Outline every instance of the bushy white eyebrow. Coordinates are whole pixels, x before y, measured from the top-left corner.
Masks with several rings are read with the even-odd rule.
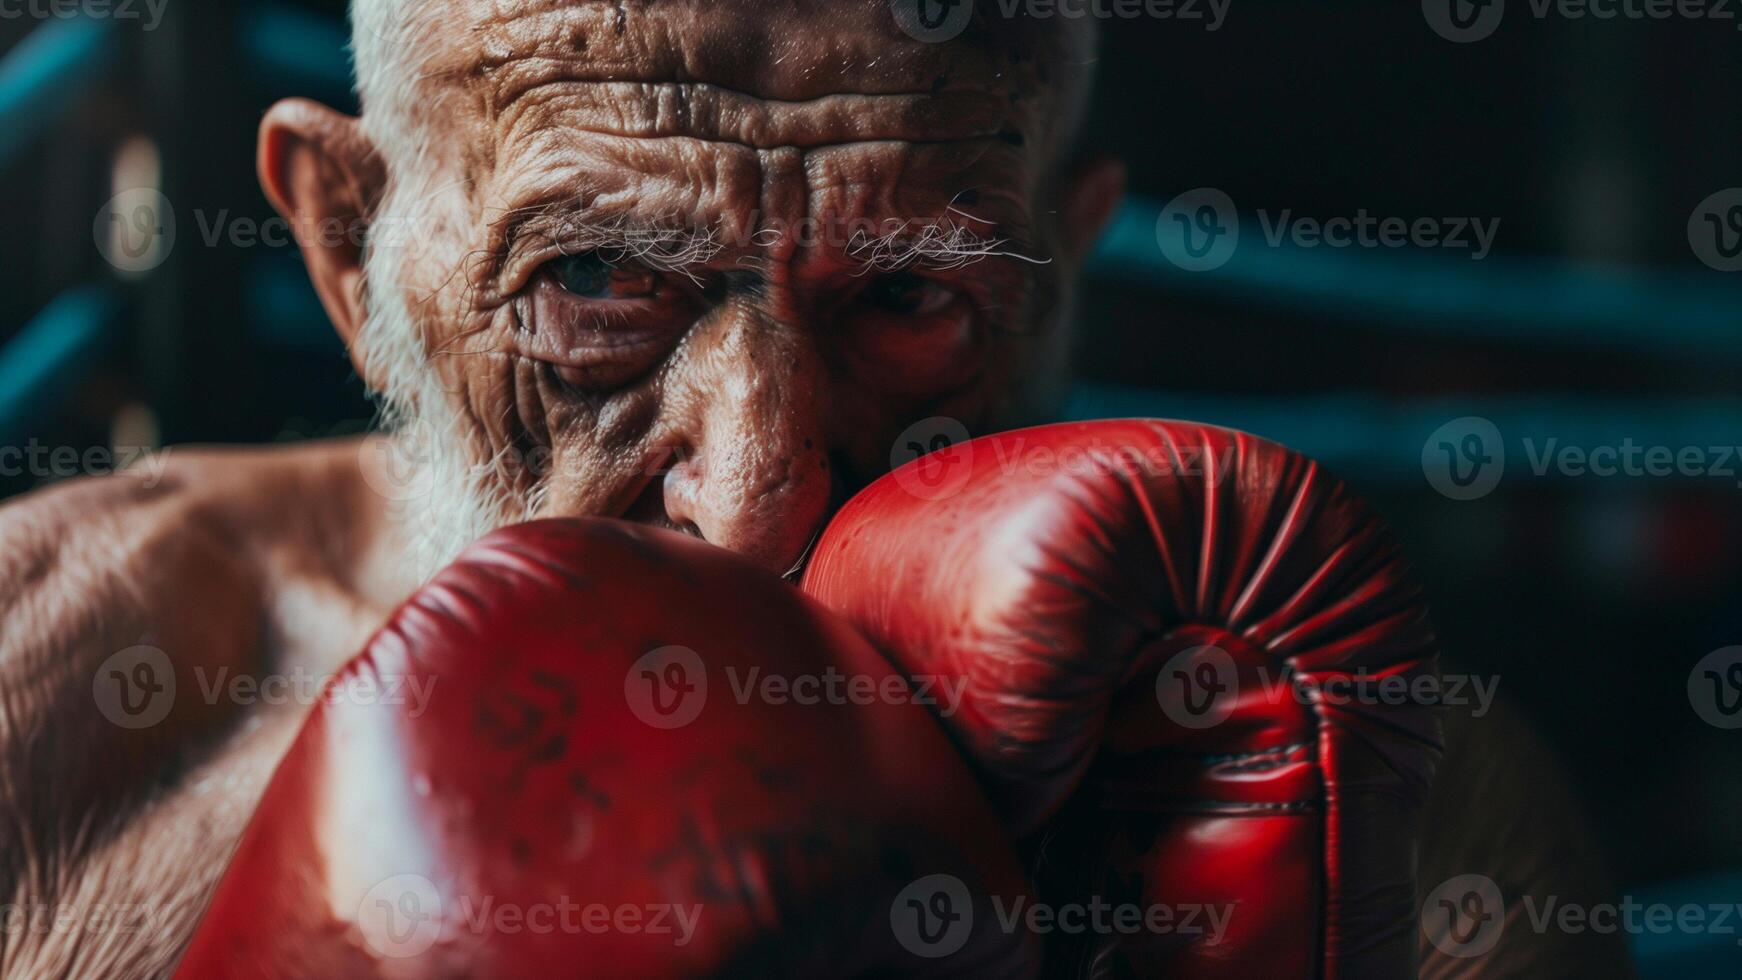
[[[941,271],[955,270],[993,257],[1012,258],[1037,264],[1046,263],[1005,247],[1010,239],[985,237],[956,221],[948,218],[938,221],[916,222],[875,237],[860,231],[848,244],[847,253],[865,264],[865,272],[887,273],[916,266]]]
[[[795,229],[754,219],[733,222],[723,218],[707,229],[686,226],[680,217],[650,221],[626,215],[598,217],[570,205],[552,204],[526,210],[511,222],[510,243],[531,239],[566,256],[592,251],[611,264],[634,263],[652,270],[685,273],[691,268],[708,264],[725,249],[773,249],[791,240],[799,248],[821,248],[835,252],[860,265],[857,275],[887,273],[913,268],[951,272],[994,257],[1045,265],[1049,260],[1035,259],[1009,238],[986,236],[950,214],[938,219],[866,219],[836,224],[805,219]],[[992,223],[973,217],[972,222],[992,228]]]
[[[614,263],[632,262],[658,271],[679,271],[710,262],[723,249],[714,230],[653,226],[635,223],[626,219],[588,220],[571,217],[558,220],[544,229],[557,249],[564,254],[596,252],[605,260]]]

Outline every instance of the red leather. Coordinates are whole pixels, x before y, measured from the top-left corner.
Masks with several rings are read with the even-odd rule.
[[[724,671],[893,677],[888,663],[847,625],[785,583],[721,549],[669,532],[606,521],[547,521],[510,528],[483,539],[400,608],[335,682],[277,771],[178,970],[178,977],[665,977],[859,974],[1032,976],[1034,938],[1000,931],[989,907],[978,908],[967,947],[949,958],[921,959],[900,946],[892,929],[892,903],[911,881],[934,873],[956,876],[979,898],[1022,894],[1021,868],[993,812],[937,722],[917,704],[740,703]],[[643,655],[678,644],[695,651],[706,673],[706,691],[693,722],[655,728],[633,707]],[[691,941],[614,927],[594,934],[577,912],[566,929],[546,910],[536,934],[531,911],[566,899],[575,906],[641,907],[640,924],[650,926],[655,906],[699,904]],[[343,696],[346,683],[407,675],[434,683],[425,710]],[[405,874],[427,878],[434,893],[370,891]],[[375,921],[369,900],[401,901],[404,922]],[[522,909],[519,921],[473,918],[488,902]],[[417,927],[435,931],[418,950]]]
[[[1435,674],[1436,645],[1419,591],[1375,517],[1314,462],[1250,435],[1192,423],[1126,420],[1049,426],[984,437],[923,458],[873,484],[845,506],[819,541],[802,587],[856,624],[909,674],[966,678],[964,702],[948,723],[1015,831],[1042,841],[1039,875],[1118,902],[1236,904],[1222,943],[1174,934],[1108,938],[1068,965],[1168,977],[1413,977],[1417,821],[1441,746],[1437,709],[1425,703],[1331,702],[1325,686],[1364,671],[1413,679]],[[1218,724],[1188,726],[1164,709],[1160,691],[1206,676],[1226,688],[1221,700],[1196,701],[1228,713]],[[1224,651],[1191,661],[1172,658],[1201,645]]]

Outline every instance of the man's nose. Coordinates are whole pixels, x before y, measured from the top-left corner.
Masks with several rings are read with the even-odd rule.
[[[721,311],[726,321],[710,324],[706,339],[692,350],[679,395],[687,405],[681,453],[664,477],[663,494],[667,516],[675,522],[692,524],[707,541],[743,554],[781,575],[795,568],[826,516],[832,493],[825,434],[825,369],[810,339],[799,331],[773,325],[756,312]]]

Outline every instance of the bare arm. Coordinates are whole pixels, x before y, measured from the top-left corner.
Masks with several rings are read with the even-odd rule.
[[[113,923],[90,929],[93,903],[116,904],[126,889],[103,881],[110,873],[147,874],[136,854],[118,862],[114,845],[123,832],[137,837],[136,824],[163,788],[200,763],[200,749],[233,718],[236,706],[203,696],[201,681],[222,668],[247,669],[259,654],[262,608],[260,580],[240,542],[226,539],[222,520],[203,520],[198,497],[184,486],[195,467],[151,488],[127,476],[69,483],[0,507],[0,902],[12,902],[0,932],[0,975],[76,975],[77,949],[120,941]],[[157,916],[174,910],[150,909],[136,914]]]

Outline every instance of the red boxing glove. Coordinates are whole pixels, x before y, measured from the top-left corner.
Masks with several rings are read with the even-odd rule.
[[[987,899],[1025,890],[1015,852],[944,732],[924,708],[897,698],[874,703],[738,697],[742,677],[813,676],[830,670],[893,690],[905,687],[883,658],[847,625],[791,587],[730,553],[673,533],[606,521],[541,521],[487,536],[403,605],[326,691],[271,783],[177,972],[183,978],[839,976],[843,974],[1033,976],[1035,939],[1003,928]],[[913,905],[938,919],[909,923]]]
[[[1434,678],[1437,650],[1421,597],[1380,524],[1313,461],[1246,434],[1190,423],[1132,420],[1048,426],[982,438],[924,457],[874,483],[845,506],[821,538],[804,580],[805,590],[847,616],[907,672],[964,692],[947,721],[1017,833],[1030,834],[1047,824],[1040,879],[1076,876],[1068,891],[1173,912],[1141,932],[1099,937],[1070,969],[1118,960],[1139,977],[1399,977],[1414,976],[1416,824],[1441,746],[1437,707],[1413,701],[1408,684]],[[1183,926],[1195,905],[1226,915],[1223,934]]]

